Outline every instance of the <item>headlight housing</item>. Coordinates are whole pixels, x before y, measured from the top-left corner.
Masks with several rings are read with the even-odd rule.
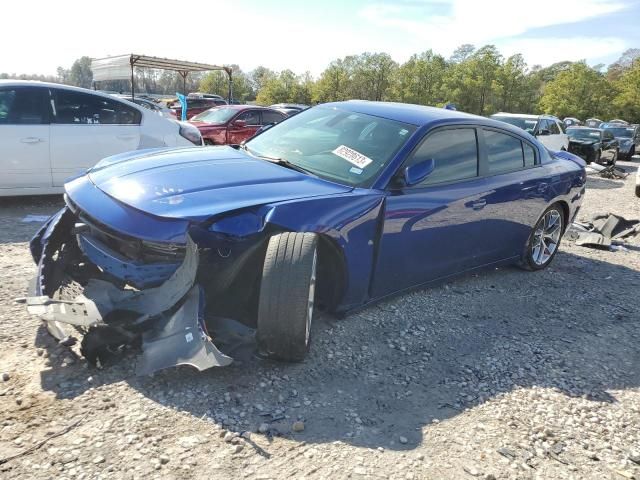
[[[179,126],[179,134],[184,138],[188,140],[195,145],[201,146],[203,143],[202,137],[199,130],[191,124],[184,122],[177,122]]]

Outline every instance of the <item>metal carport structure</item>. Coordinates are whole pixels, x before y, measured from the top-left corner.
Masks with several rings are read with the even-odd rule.
[[[186,78],[189,73],[194,72],[214,71],[218,70],[227,72],[228,78],[228,99],[230,104],[232,99],[232,68],[230,67],[192,62],[135,54],[121,55],[92,60],[91,66],[93,74],[93,81],[96,82],[108,80],[125,80],[130,78],[132,99],[134,97],[135,84],[134,71],[134,67],[162,69],[178,72],[183,80],[183,92],[186,96]]]

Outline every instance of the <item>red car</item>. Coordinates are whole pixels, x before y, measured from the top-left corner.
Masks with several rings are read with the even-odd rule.
[[[270,108],[247,105],[227,105],[210,109],[191,118],[190,123],[198,128],[206,145],[238,144],[252,137],[258,129],[265,125],[270,125],[279,122],[288,117],[282,113]]]
[[[191,119],[192,117],[201,113],[213,107],[227,104],[226,100],[215,98],[193,98],[187,97],[187,120]],[[170,108],[175,112],[177,120],[180,120],[182,110],[180,102],[174,102]]]

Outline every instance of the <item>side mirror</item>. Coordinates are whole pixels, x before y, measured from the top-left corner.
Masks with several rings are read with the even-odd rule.
[[[543,129],[539,131],[537,135],[540,136],[546,136],[550,135],[550,131],[547,129]]]
[[[426,160],[425,160],[409,166],[404,169],[403,174],[404,186],[412,186],[421,183],[426,177],[432,173],[435,168],[435,160],[431,158]]]
[[[232,124],[233,126],[238,128],[242,128],[246,127],[247,124],[246,121],[240,120],[235,120]]]

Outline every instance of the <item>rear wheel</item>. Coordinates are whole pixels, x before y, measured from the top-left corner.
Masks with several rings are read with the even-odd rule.
[[[533,229],[527,243],[522,264],[525,269],[532,270],[540,270],[548,266],[557,252],[564,229],[564,214],[562,209],[558,204],[554,204],[545,211],[540,218]]]
[[[265,257],[260,291],[257,327],[257,340],[260,353],[266,356],[286,361],[303,361],[309,346],[311,323],[313,315],[316,278],[317,250],[317,235],[312,233],[286,232],[270,238]]]

